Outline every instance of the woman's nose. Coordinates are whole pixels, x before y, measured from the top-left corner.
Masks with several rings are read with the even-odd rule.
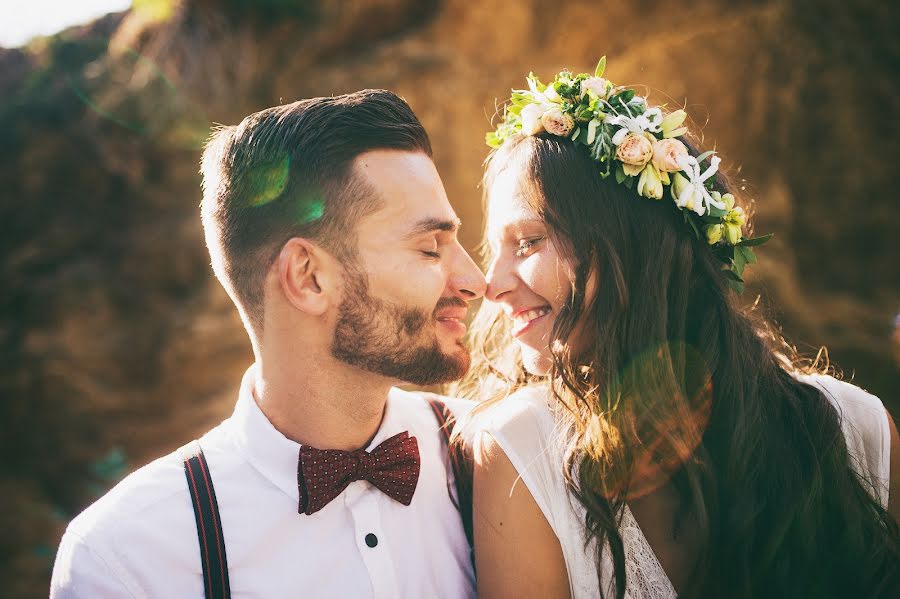
[[[515,285],[515,276],[513,270],[509,261],[498,256],[493,258],[489,265],[486,277],[486,285],[485,298],[496,303],[502,296],[513,289]]]

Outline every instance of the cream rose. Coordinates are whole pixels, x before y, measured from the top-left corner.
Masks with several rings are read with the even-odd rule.
[[[557,109],[552,109],[543,114],[541,118],[541,122],[545,130],[550,133],[562,137],[568,137],[571,133],[575,125],[574,120],[572,116],[564,113]]]
[[[616,158],[624,164],[634,167],[644,167],[651,159],[653,155],[653,147],[650,141],[642,135],[638,135],[630,132],[621,142],[617,147]]]
[[[597,95],[599,98],[607,98],[608,84],[607,80],[601,77],[591,77],[581,82],[581,95],[583,95],[590,91]]]
[[[678,157],[688,155],[688,151],[685,145],[681,141],[670,138],[655,141],[652,145],[652,161],[654,166],[661,172],[677,172],[683,170],[678,164]]]

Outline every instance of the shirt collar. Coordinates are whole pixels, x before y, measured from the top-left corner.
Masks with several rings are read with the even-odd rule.
[[[257,404],[253,394],[258,368],[255,363],[245,372],[241,385],[237,403],[230,419],[232,435],[236,443],[251,465],[270,481],[294,500],[299,501],[297,474],[300,444],[287,438],[273,426]],[[396,414],[396,396],[399,390],[392,389],[388,396],[381,425],[366,450],[370,451],[380,443],[403,430]]]

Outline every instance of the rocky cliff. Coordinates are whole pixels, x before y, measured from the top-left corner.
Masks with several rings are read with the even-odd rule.
[[[656,1],[442,0],[270,0],[250,4],[229,0],[143,1],[133,9],[15,49],[0,49],[0,220],[6,224],[0,240],[0,440],[2,444],[0,568],[8,597],[45,594],[53,552],[67,520],[125,472],[177,447],[229,413],[239,378],[252,357],[236,313],[210,273],[198,216],[200,147],[212,123],[234,123],[250,112],[281,102],[372,87],[387,87],[406,97],[432,135],[437,163],[452,201],[464,220],[463,242],[472,249],[480,238],[480,180],[484,135],[496,105],[530,70],[548,77],[563,67],[587,71],[601,54],[609,56],[609,74],[616,82],[646,85],[653,99],[686,106],[691,116],[756,201],[758,230],[776,232],[777,239],[761,250],[748,296],[758,296],[794,342],[807,353],[827,344],[832,360],[897,411],[898,359],[891,337],[894,316],[900,306],[898,207],[893,184],[900,131],[900,44],[897,9],[889,3],[828,0]]]

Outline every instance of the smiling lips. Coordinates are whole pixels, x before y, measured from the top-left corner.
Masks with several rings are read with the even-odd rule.
[[[512,335],[516,337],[522,334],[536,321],[551,312],[550,306],[541,306],[541,307],[526,309],[517,311],[512,315],[513,325]]]
[[[462,322],[465,318],[467,313],[467,307],[454,307],[442,308],[436,312],[435,317],[438,322],[460,335],[465,334],[466,329],[466,325]]]

